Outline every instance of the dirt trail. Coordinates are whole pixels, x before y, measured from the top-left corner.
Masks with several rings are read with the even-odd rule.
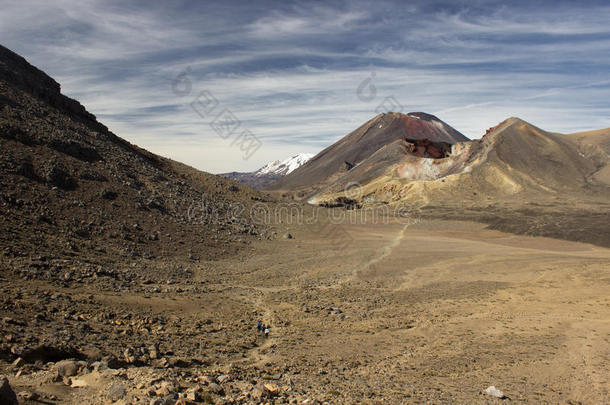
[[[255,347],[249,350],[245,358],[239,361],[239,363],[244,363],[255,366],[263,366],[271,360],[271,357],[265,352],[277,344],[277,337],[281,335],[281,328],[276,321],[276,316],[270,305],[267,303],[268,299],[267,294],[293,289],[289,287],[263,287],[239,285],[237,284],[232,286],[254,292],[254,296],[249,299],[252,307],[257,309],[258,312],[262,312],[262,316],[258,319],[252,319],[252,333],[256,335],[257,343]],[[270,332],[268,337],[264,338],[259,331],[256,330],[254,326],[259,319],[264,326],[269,326]]]
[[[276,340],[275,335],[279,333],[279,330],[274,326],[270,326],[270,333],[268,337],[264,338],[258,334],[258,340],[263,342],[249,351],[245,362],[258,366],[260,366],[270,361],[270,356],[264,352],[274,345]],[[264,325],[273,325],[273,312],[268,307],[264,307],[261,302],[257,302],[257,306],[263,309],[263,315],[262,319]]]
[[[349,277],[345,278],[341,283],[346,283],[357,278],[360,273],[365,270],[379,263],[392,254],[392,251],[399,246],[410,224],[405,224],[400,230],[391,240],[389,244],[383,248],[380,254],[373,257],[361,265],[354,268]]]

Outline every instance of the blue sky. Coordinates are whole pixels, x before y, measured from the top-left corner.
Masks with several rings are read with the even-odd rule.
[[[115,133],[149,150],[213,173],[254,170],[270,161],[301,152],[317,152],[376,115],[379,105],[389,98],[398,102],[403,112],[420,111],[430,112],[472,138],[479,138],[485,130],[510,116],[517,116],[550,131],[567,132],[610,127],[610,2],[520,1],[354,1],[344,2],[238,1],[158,1],[68,0],[12,1],[0,0],[0,43],[17,52],[60,82],[64,93],[79,100]],[[228,110],[241,123],[231,136],[221,137],[210,124],[217,114]],[[262,143],[247,160],[235,140],[246,129]],[[215,99],[216,107],[202,117],[190,105],[204,91]]]

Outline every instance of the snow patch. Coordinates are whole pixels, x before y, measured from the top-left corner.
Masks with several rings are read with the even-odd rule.
[[[255,176],[260,176],[270,174],[279,175],[283,176],[288,174],[295,170],[304,164],[312,158],[315,154],[307,153],[300,153],[300,154],[293,156],[282,161],[277,160],[268,164],[264,166],[260,169],[255,172]]]

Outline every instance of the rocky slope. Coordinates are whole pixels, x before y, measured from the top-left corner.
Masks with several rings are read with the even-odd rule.
[[[607,185],[610,186],[610,129],[599,130],[576,133],[562,136],[568,140],[576,143],[579,153],[596,163],[597,170],[589,176],[589,180],[594,183]]]
[[[246,207],[262,197],[256,192],[233,181],[198,171],[176,162],[160,157],[129,143],[110,132],[77,102],[61,94],[59,84],[10,50],[0,46],[0,225],[3,230],[0,239],[4,257],[0,270],[4,274],[15,272],[19,277],[55,279],[109,277],[113,279],[163,277],[188,270],[182,265],[169,266],[159,274],[146,264],[166,260],[190,261],[217,257],[235,252],[251,238],[260,237],[262,232],[242,210],[238,212],[235,207]],[[122,263],[138,262],[128,268]]]

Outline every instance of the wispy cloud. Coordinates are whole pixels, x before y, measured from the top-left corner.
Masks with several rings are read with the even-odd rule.
[[[316,152],[371,118],[384,97],[393,96],[408,111],[432,112],[468,136],[478,138],[489,127],[510,116],[519,116],[550,131],[569,132],[610,126],[610,28],[610,6],[603,2],[510,2],[477,1],[460,4],[456,2],[380,2],[373,5],[363,2],[322,3],[266,2],[264,7],[252,2],[199,2],[184,0],[178,3],[134,1],[126,2],[94,0],[49,2],[38,0],[3,3],[0,15],[0,35],[2,42],[57,79],[65,93],[76,98],[118,134],[153,151],[211,172],[255,169],[266,162],[301,152]],[[208,90],[264,143],[262,148],[248,161],[243,160],[240,151],[221,138],[188,105],[199,91]],[[171,89],[172,79],[188,68],[193,91],[187,96],[176,96]],[[374,72],[375,98],[365,103],[355,95],[357,86]]]
[[[286,39],[286,37],[293,37],[319,35],[335,35],[341,32],[348,32],[358,28],[358,23],[364,20],[366,15],[363,11],[353,10],[344,10],[323,6],[294,6],[290,12],[273,10],[267,15],[262,16],[249,25],[249,32],[256,37],[268,40]]]

